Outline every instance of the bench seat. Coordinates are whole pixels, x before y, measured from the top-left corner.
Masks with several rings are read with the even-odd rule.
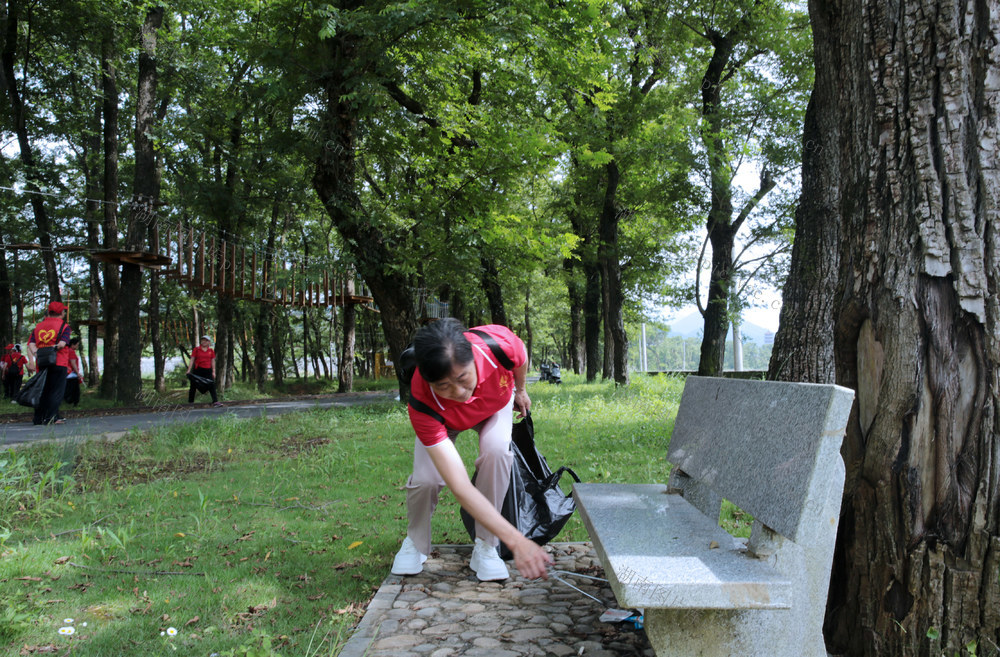
[[[667,486],[660,484],[576,484],[573,489],[576,503],[619,604],[626,608],[719,609],[786,609],[792,606],[793,583],[762,560],[750,556],[743,545],[680,495],[667,493]]]

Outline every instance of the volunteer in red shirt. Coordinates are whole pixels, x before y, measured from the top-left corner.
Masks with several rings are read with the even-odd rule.
[[[58,362],[59,353],[66,345],[70,338],[70,328],[65,320],[66,306],[60,302],[54,301],[48,305],[46,316],[34,329],[28,343],[29,369],[37,371],[36,356],[38,349],[46,347],[55,347]],[[67,370],[57,363],[53,366],[45,368],[47,373],[39,405],[34,411],[33,423],[37,425],[44,424],[61,424],[65,421],[59,418],[59,407],[64,396]]]
[[[76,406],[80,400],[80,391],[82,383],[82,377],[79,358],[76,349],[80,341],[79,337],[72,337],[66,347],[57,353],[57,364],[66,368],[67,372],[66,386],[64,396],[64,402]]]
[[[209,336],[205,335],[201,337],[199,346],[193,349],[189,363],[187,373],[210,380],[211,384],[208,390],[211,394],[213,406],[223,406],[218,400],[215,385],[216,354],[211,346],[212,342]],[[189,390],[189,403],[193,403],[197,389],[195,383],[192,379]]]
[[[442,486],[447,485],[459,502],[476,519],[476,538],[470,565],[482,582],[509,578],[507,567],[496,551],[501,540],[512,550],[519,573],[526,578],[546,577],[551,556],[502,517],[500,511],[510,480],[513,458],[510,448],[514,408],[522,417],[530,411],[530,401],[525,388],[527,356],[523,342],[508,328],[498,325],[482,326],[466,331],[458,320],[447,317],[420,328],[413,342],[417,368],[411,380],[411,400],[407,411],[416,434],[413,472],[407,484],[408,534],[394,560],[391,572],[397,575],[419,574],[431,548],[431,518]],[[453,441],[458,433],[473,428],[479,435],[478,477],[474,486]],[[503,352],[505,359],[497,358],[488,341]],[[507,370],[501,359],[514,366]]]
[[[27,359],[20,353],[20,345],[12,344],[7,344],[4,355],[0,360],[0,369],[2,372],[3,394],[4,398],[13,400],[20,390],[23,380],[24,368],[27,363]]]

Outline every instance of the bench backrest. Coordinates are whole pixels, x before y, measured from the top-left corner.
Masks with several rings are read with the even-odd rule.
[[[774,531],[794,541],[804,533],[809,535],[809,523],[818,519],[829,495],[842,495],[843,471],[840,449],[854,397],[853,391],[836,385],[776,382],[688,376],[668,451],[667,459],[694,481],[706,485],[718,495],[729,500]]]

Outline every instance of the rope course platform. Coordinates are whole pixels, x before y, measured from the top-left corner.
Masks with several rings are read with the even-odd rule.
[[[153,226],[152,243],[164,246],[155,250],[125,250],[87,247],[83,245],[62,245],[48,248],[34,242],[1,245],[3,249],[11,251],[39,251],[50,248],[53,252],[79,253],[99,261],[116,265],[131,264],[156,271],[165,278],[177,281],[188,288],[216,293],[230,298],[289,307],[331,307],[356,305],[375,311],[373,298],[364,284],[349,270],[335,265],[319,271],[314,267],[308,272],[304,263],[286,263],[274,253],[264,251],[212,235],[206,230],[195,231],[194,226],[180,224],[166,225],[161,242],[159,224]]]

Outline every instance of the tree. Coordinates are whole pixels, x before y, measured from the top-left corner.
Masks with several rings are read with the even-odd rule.
[[[842,448],[847,474],[825,631],[832,652],[856,656],[926,656],[997,653],[1000,642],[1000,505],[996,468],[1000,430],[1000,327],[998,221],[1000,182],[994,145],[998,131],[996,79],[1000,76],[1000,6],[995,0],[972,7],[919,0],[899,7],[859,0],[809,3],[816,41],[817,62],[828,67],[815,102],[829,104],[830,115],[814,116],[821,163],[805,168],[803,206],[827,207],[830,189],[838,189],[841,243],[832,332],[821,312],[814,330],[798,334],[807,355],[819,340],[833,340],[837,383],[856,390],[856,405]],[[799,236],[814,243],[796,253],[798,261],[814,256],[826,229]],[[825,263],[806,261],[795,265],[821,269]]]
[[[795,25],[797,11],[774,1],[755,0],[721,5],[697,6],[687,24],[707,45],[708,58],[700,84],[702,124],[699,131],[706,159],[709,198],[706,222],[707,240],[711,247],[707,302],[702,306],[699,290],[695,295],[706,322],[698,370],[699,375],[718,375],[723,368],[727,331],[730,324],[730,304],[738,286],[734,253],[738,232],[751,221],[751,215],[778,184],[779,178],[797,165],[794,138],[798,134],[799,114],[804,108],[804,93],[808,86],[808,67],[804,67],[805,27]],[[740,195],[733,180],[745,160],[755,160],[760,168],[759,183],[753,194]],[[779,232],[771,226],[752,238],[752,242]],[[781,215],[769,221],[781,222]]]
[[[7,4],[6,12],[0,18],[0,32],[3,40],[0,44],[0,90],[6,98],[18,145],[19,158],[23,165],[32,209],[37,229],[37,238],[41,247],[40,251],[45,273],[49,299],[58,301],[62,299],[52,241],[53,225],[41,191],[44,186],[42,171],[43,164],[36,155],[30,132],[29,117],[33,112],[25,100],[25,79],[17,75],[15,71],[19,50],[26,50],[26,46],[20,42],[20,24],[24,7],[20,0],[13,0]],[[22,59],[27,59],[30,53],[21,52]]]
[[[156,214],[155,208],[160,196],[160,177],[157,167],[152,133],[155,124],[157,99],[157,64],[156,60],[157,32],[162,24],[165,11],[163,5],[151,5],[147,10],[140,34],[141,40],[138,57],[137,97],[134,136],[135,162],[132,200],[129,205],[129,213],[125,244],[127,251],[144,251],[151,246]],[[122,289],[138,292],[123,295],[118,306],[119,328],[121,332],[118,349],[116,400],[125,403],[133,403],[141,397],[141,357],[143,349],[140,324],[140,311],[143,283],[142,269],[138,264],[123,262],[121,279]]]
[[[795,236],[787,282],[783,288],[779,330],[776,335],[768,372],[768,379],[819,383],[835,383],[835,363],[832,337],[835,319],[835,295],[838,281],[840,236],[840,187],[828,183],[836,179],[839,162],[836,73],[840,66],[836,52],[821,46],[814,49],[815,80],[804,122],[802,144],[802,189],[795,215]],[[824,11],[815,11],[811,18],[814,37],[819,45],[829,40],[829,28]]]

